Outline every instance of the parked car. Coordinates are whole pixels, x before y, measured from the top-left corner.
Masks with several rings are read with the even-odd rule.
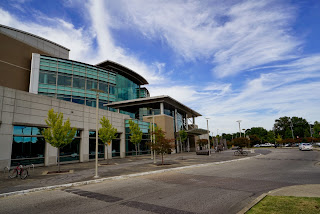
[[[255,144],[254,147],[260,147],[260,144]]]
[[[273,147],[275,145],[270,143],[266,143],[264,144],[260,144],[260,147]]]
[[[299,149],[302,151],[306,150],[311,151],[313,148],[311,144],[309,143],[302,143],[299,145]]]

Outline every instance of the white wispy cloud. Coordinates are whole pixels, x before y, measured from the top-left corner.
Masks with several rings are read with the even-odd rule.
[[[165,75],[160,74],[165,66],[165,64],[160,62],[154,62],[150,64],[145,63],[134,55],[134,53],[130,53],[121,47],[116,45],[114,39],[109,31],[111,20],[106,10],[104,10],[105,6],[103,1],[91,1],[86,4],[90,16],[91,26],[84,26],[77,29],[72,23],[57,17],[48,17],[40,11],[34,11],[38,21],[28,21],[20,20],[19,18],[0,8],[0,23],[18,29],[40,36],[70,49],[70,59],[84,62],[94,64],[107,60],[112,60],[132,69],[147,79],[151,83],[155,82],[160,83],[165,80]],[[69,2],[68,6],[80,6],[75,2]],[[97,40],[98,46],[94,45]]]
[[[259,1],[250,0],[237,2],[232,4],[219,1],[195,1],[191,0],[187,1],[147,1],[133,0],[131,1],[120,1],[109,3],[117,5],[112,8],[111,12],[113,16],[122,21],[126,27],[137,28],[146,38],[153,39],[160,39],[164,41],[179,55],[187,61],[191,61],[203,59],[211,60],[213,66],[212,71],[218,76],[223,77],[235,74],[254,67],[272,62],[290,58],[301,44],[301,42],[290,34],[290,27],[294,18],[295,10],[292,6],[276,1],[263,0]]]

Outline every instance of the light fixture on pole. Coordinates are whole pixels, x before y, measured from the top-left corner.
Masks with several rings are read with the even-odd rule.
[[[241,131],[240,124],[242,120],[237,120],[239,121],[235,121],[239,123],[239,128],[240,136],[241,138]]]
[[[311,122],[312,124],[311,120],[309,123],[310,129],[310,134],[312,141],[313,144],[313,131],[311,127]]]
[[[92,91],[96,92],[96,140],[95,157],[95,174],[94,178],[99,178],[98,173],[98,128],[99,112],[99,93],[103,93],[104,91],[96,89],[90,89],[90,91]]]
[[[208,120],[211,118],[205,118],[207,121],[207,126],[208,140],[208,155],[211,156],[210,142],[209,133],[209,129]]]

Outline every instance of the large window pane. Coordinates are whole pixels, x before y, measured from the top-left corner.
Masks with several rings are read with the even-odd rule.
[[[71,87],[71,76],[63,75],[59,74],[58,77],[58,86],[64,86]]]
[[[20,126],[14,126],[14,129],[13,134],[16,135],[31,135],[31,133],[32,127]]]
[[[86,105],[92,107],[96,107],[96,100],[91,98],[86,98]]]
[[[83,78],[73,77],[73,87],[76,88],[85,89],[85,79]]]
[[[109,85],[109,94],[115,94],[115,87],[113,85]]]
[[[69,95],[62,95],[58,94],[57,97],[57,99],[68,101],[71,101],[71,96]]]
[[[67,161],[79,160],[79,154],[80,148],[79,150],[80,144],[80,138],[75,138],[71,143],[67,145],[60,149],[60,162]]]
[[[14,159],[11,161],[11,165],[14,166],[18,163],[25,165],[43,163],[45,145],[45,141],[43,137],[19,137],[15,136],[13,137],[12,150],[11,159]]]
[[[95,158],[96,150],[96,142],[95,138],[90,138],[89,141],[89,159],[93,159]],[[98,158],[104,158],[105,148],[105,147],[101,140],[99,138],[98,143]]]
[[[77,97],[73,96],[72,98],[72,102],[80,104],[85,104],[85,102],[84,98],[80,97]]]
[[[97,89],[97,81],[89,79],[87,79],[87,90],[93,89]]]
[[[105,92],[106,93],[108,93],[108,84],[107,83],[99,82],[99,90],[101,90]]]
[[[45,84],[49,84],[54,85],[56,84],[56,75],[57,74],[53,73],[40,72],[39,77],[39,83]]]

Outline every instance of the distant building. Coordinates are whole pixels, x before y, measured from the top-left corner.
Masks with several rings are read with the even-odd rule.
[[[0,161],[0,168],[18,163],[26,164],[55,165],[57,160],[57,150],[46,142],[41,134],[41,130],[46,127],[45,121],[48,110],[52,108],[56,111],[62,112],[66,118],[70,118],[71,125],[78,130],[74,140],[71,144],[61,149],[61,160],[66,162],[75,161],[86,162],[95,157],[95,113],[97,90],[101,91],[99,95],[99,115],[107,117],[118,131],[117,138],[112,143],[109,157],[124,157],[132,154],[134,147],[129,140],[129,128],[128,121],[133,118],[140,126],[144,134],[140,147],[140,154],[151,153],[145,143],[150,142],[149,131],[150,124],[154,120],[157,126],[161,127],[166,133],[167,138],[176,138],[175,152],[181,152],[177,132],[183,129],[189,133],[188,141],[183,145],[183,151],[193,151],[195,147],[195,136],[205,133],[207,130],[197,129],[194,118],[201,115],[169,96],[150,97],[149,91],[143,85],[148,84],[147,80],[127,67],[108,60],[95,65],[69,60],[69,49],[40,37],[15,29],[0,24]],[[105,147],[102,143],[99,147],[99,158],[106,158]]]

